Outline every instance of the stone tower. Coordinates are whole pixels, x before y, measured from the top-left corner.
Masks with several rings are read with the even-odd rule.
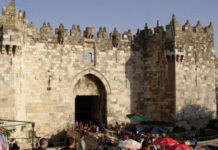
[[[1,89],[5,89],[6,90],[1,90],[0,95],[1,99],[0,103],[7,106],[0,109],[4,112],[2,118],[8,117],[12,119],[16,118],[19,119],[23,119],[26,110],[19,111],[20,107],[24,107],[21,98],[18,93],[22,92],[20,85],[22,74],[21,58],[19,59],[22,53],[22,49],[25,45],[24,41],[26,36],[25,29],[27,29],[27,21],[25,11],[23,12],[17,10],[14,0],[12,0],[8,7],[3,7],[2,12],[0,16],[0,42],[1,62],[0,60],[1,68],[1,76],[0,85]],[[9,97],[10,101],[7,100]]]
[[[176,107],[175,112],[178,120],[198,120],[198,119],[215,117],[216,107],[216,93],[215,95],[216,88],[214,83],[215,81],[215,61],[216,57],[214,51],[214,43],[213,28],[212,23],[206,27],[202,27],[200,21],[197,22],[196,26],[192,27],[188,20],[184,26],[179,25],[177,21],[173,17],[173,22],[175,30],[175,41],[174,45],[175,51],[175,89],[176,93],[175,98],[175,105]]]
[[[145,29],[141,31],[139,30],[135,36],[135,46],[144,50],[144,73],[145,77],[144,86],[145,92],[143,101],[138,101],[138,107],[143,106],[145,107],[140,110],[152,118],[155,118],[159,120],[175,120],[179,121],[183,120],[190,121],[195,125],[197,120],[202,119],[215,117],[216,107],[215,82],[215,59],[213,29],[211,22],[208,27],[202,27],[199,21],[195,27],[191,26],[188,21],[182,27],[176,20],[175,15],[173,15],[171,22],[166,26],[166,30],[161,26],[159,20],[157,23],[157,27],[152,30],[148,28],[146,23]]]

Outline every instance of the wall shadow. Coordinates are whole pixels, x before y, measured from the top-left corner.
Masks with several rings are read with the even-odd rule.
[[[176,115],[176,121],[179,122],[184,121],[190,126],[194,126],[199,128],[206,127],[206,126],[212,118],[213,120],[214,118],[214,112],[210,111],[208,108],[200,106],[201,105],[189,104],[191,105],[187,105],[180,110]]]
[[[152,30],[145,26],[145,29],[137,32],[132,41],[131,46],[131,54],[129,59],[126,63],[126,76],[129,81],[130,86],[131,108],[131,113],[140,112],[146,116],[149,120],[154,121],[172,121],[174,117],[175,100],[175,76],[174,74],[175,70],[174,68],[175,62],[173,57],[167,57],[166,48],[173,51],[173,42],[170,38],[167,43],[163,37],[165,36],[162,27],[155,28],[156,32],[155,35]]]
[[[125,71],[127,80],[128,80],[130,92],[130,113],[134,113],[139,112],[144,114],[144,106],[146,107],[144,104],[144,61],[144,48],[143,50],[144,45],[143,44],[145,43],[141,37],[136,37],[136,35],[135,34],[134,38],[130,44],[131,48],[130,53],[130,57],[126,63],[125,66]]]
[[[65,130],[63,130],[59,132],[55,135],[54,136],[53,134],[49,140],[49,147],[60,147],[61,145],[61,147],[65,146],[67,138],[67,131]]]

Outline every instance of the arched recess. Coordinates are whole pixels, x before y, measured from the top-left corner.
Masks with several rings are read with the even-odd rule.
[[[87,119],[90,119],[95,122],[98,123],[103,123],[107,124],[107,98],[111,91],[109,84],[105,77],[102,74],[95,70],[91,69],[88,69],[81,72],[74,77],[72,85],[73,92],[74,106],[73,110],[74,110],[75,121],[84,122],[89,120]]]
[[[76,77],[73,78],[72,87],[73,88],[74,88],[78,81],[84,76],[88,74],[90,74],[94,75],[101,80],[103,84],[105,87],[107,94],[108,96],[111,92],[111,89],[109,83],[105,77],[98,71],[94,69],[87,69],[81,72],[74,76]]]

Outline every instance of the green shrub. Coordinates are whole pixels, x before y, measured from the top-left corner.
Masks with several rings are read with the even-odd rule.
[[[3,129],[3,133],[9,138],[10,138],[11,134],[16,131],[14,130],[16,129],[12,129],[2,128]]]

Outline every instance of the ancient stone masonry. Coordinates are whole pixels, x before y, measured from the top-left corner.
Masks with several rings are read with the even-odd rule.
[[[88,27],[83,31],[79,25],[73,25],[68,36],[68,31],[62,23],[56,30],[48,21],[43,23],[38,34],[37,27],[32,23],[28,23],[25,12],[17,10],[14,0],[8,6],[3,8],[0,17],[0,114],[0,119],[10,119],[32,121],[36,122],[36,135],[42,137],[49,137],[64,129],[72,128],[76,121],[83,121],[91,119],[98,123],[112,124],[116,121],[121,122],[129,122],[125,115],[134,112],[141,112],[151,120],[162,120],[166,121],[179,120],[192,120],[197,121],[200,119],[215,117],[216,107],[216,73],[213,33],[213,27],[211,23],[208,27],[202,27],[199,21],[196,26],[191,26],[188,20],[184,25],[180,25],[177,21],[174,14],[169,24],[163,27],[158,20],[157,25],[154,29],[150,29],[146,23],[144,30],[138,29],[137,33],[133,36],[130,29],[122,34],[115,28],[110,34],[105,27],[100,27],[96,34],[94,27]],[[13,136],[20,135],[21,128]],[[27,132],[23,137],[29,136]],[[29,132],[29,127],[24,130]]]
[[[178,23],[174,15],[169,25],[166,26],[166,32],[158,20],[157,27],[152,30],[148,28],[146,23],[145,29],[141,31],[139,29],[135,37],[134,45],[137,48],[143,47],[144,53],[144,73],[145,77],[144,86],[144,98],[139,107],[143,105],[144,107],[145,114],[151,115],[151,118],[162,118],[170,120],[172,119],[181,120],[197,120],[203,118],[215,117],[216,106],[215,87],[213,83],[215,82],[215,61],[213,33],[213,28],[211,22],[208,27],[202,27],[199,21],[195,27],[191,27],[188,20],[184,26],[183,26]]]

